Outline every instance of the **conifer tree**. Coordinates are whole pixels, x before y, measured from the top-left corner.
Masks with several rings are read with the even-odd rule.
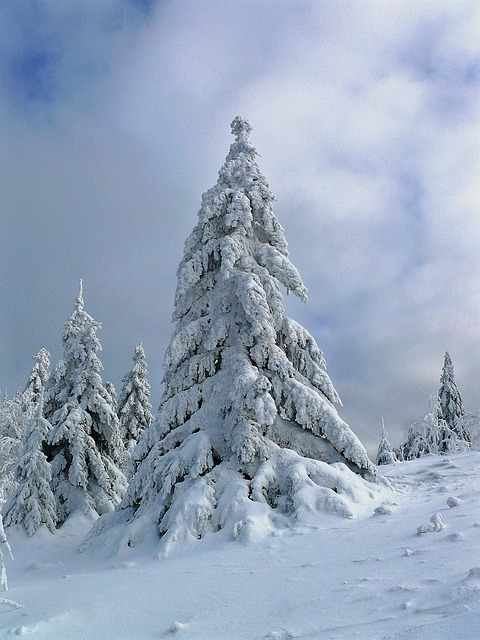
[[[43,393],[41,392],[35,413],[28,421],[24,436],[22,449],[16,466],[17,486],[10,496],[4,508],[4,526],[22,524],[30,537],[42,525],[53,531],[56,525],[57,519],[55,499],[50,486],[52,477],[51,468],[43,451],[46,436],[52,427],[43,416]]]
[[[117,393],[115,387],[113,383],[109,381],[105,381],[105,388],[107,392],[110,396],[112,400],[112,406],[116,413],[117,409],[117,406],[118,402]]]
[[[450,355],[446,351],[444,359],[444,364],[438,392],[438,416],[445,422],[447,426],[459,439],[469,443],[470,441],[469,434],[465,424],[465,412],[462,399],[455,382],[455,378],[454,369]],[[443,437],[443,442],[441,446],[440,453],[444,453],[449,450],[448,437]]]
[[[94,512],[100,514],[113,510],[122,497],[125,487],[125,479],[118,467],[121,462],[124,450],[119,434],[118,421],[111,397],[102,383],[100,372],[103,367],[97,353],[102,348],[96,332],[102,326],[85,312],[81,282],[79,295],[76,300],[74,310],[66,324],[63,336],[64,358],[54,370],[54,377],[47,390],[49,419],[52,427],[47,436],[46,452],[52,465],[52,487],[56,498],[59,523],[63,522],[73,511]]]
[[[3,521],[0,513],[0,589],[4,591],[8,591],[8,584],[6,570],[4,562],[4,548],[9,554],[11,558],[12,556],[11,550],[6,536],[4,530],[3,525]]]
[[[148,382],[148,372],[145,354],[142,344],[135,347],[133,359],[134,364],[130,372],[122,378],[123,385],[117,408],[120,426],[120,433],[127,451],[131,453],[145,429],[149,427],[153,420],[149,400],[150,392],[150,386]]]
[[[49,376],[50,364],[50,354],[44,347],[33,357],[34,365],[30,374],[24,393],[28,400],[36,405],[38,403],[40,396],[44,389],[47,380]]]
[[[377,451],[376,462],[377,465],[384,465],[393,463],[397,461],[396,456],[394,452],[388,439],[388,435],[385,426],[383,416],[382,418],[381,437],[379,446]]]
[[[10,493],[16,486],[16,480],[14,471],[18,458],[21,447],[22,439],[25,427],[26,417],[24,398],[24,394],[19,390],[12,399],[5,395],[0,405],[0,505],[4,503]]]
[[[164,392],[156,421],[144,433],[132,455],[138,470],[131,482],[117,514],[98,523],[96,530],[136,518],[153,523],[166,551],[175,540],[200,538],[207,532],[229,526],[235,535],[249,535],[252,519],[263,518],[270,523],[291,516],[297,519],[324,509],[352,515],[344,495],[366,485],[356,474],[375,474],[375,470],[358,438],[339,416],[334,406],[340,399],[325,369],[325,360],[313,337],[299,324],[285,315],[281,286],[305,301],[308,294],[297,270],[290,261],[284,232],[273,212],[274,197],[256,162],[256,152],[249,140],[250,124],[238,116],[231,125],[235,138],[215,186],[203,195],[198,223],[186,241],[183,259],[179,266],[174,315],[176,326],[164,360]],[[135,544],[132,526],[127,534],[129,546]]]

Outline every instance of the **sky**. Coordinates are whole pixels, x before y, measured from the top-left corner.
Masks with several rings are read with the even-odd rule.
[[[134,346],[142,341],[147,355],[154,407],[160,399],[163,357],[173,329],[171,321],[177,269],[187,235],[195,224],[202,193],[214,184],[231,142],[230,123],[237,114],[248,118],[253,128],[251,139],[259,154],[258,162],[276,197],[276,214],[286,233],[292,259],[310,292],[307,305],[288,296],[287,312],[313,334],[327,359],[329,373],[344,403],[340,412],[373,455],[378,442],[382,415],[392,444],[399,444],[408,426],[428,413],[428,396],[438,388],[445,350],[450,352],[466,410],[480,410],[480,4],[475,0],[204,0],[6,0],[0,4],[0,106],[1,272],[0,389],[12,394],[26,383],[36,351],[45,346],[55,362],[62,357],[61,335],[83,277],[85,308],[101,325],[103,375],[120,390],[122,376],[131,368]]]

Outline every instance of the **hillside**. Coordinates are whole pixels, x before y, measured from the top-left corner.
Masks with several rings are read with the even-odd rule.
[[[390,480],[391,488],[384,486],[365,512],[350,520],[327,514],[311,524],[262,536],[261,528],[257,529],[258,539],[235,540],[226,532],[213,534],[165,559],[155,560],[153,547],[117,556],[106,547],[81,553],[76,552],[91,523],[81,518],[71,518],[55,536],[42,530],[32,538],[10,528],[7,533],[15,560],[6,559],[10,590],[0,600],[0,638],[24,635],[40,640],[141,640],[178,637],[187,640],[252,640],[266,638],[308,638],[314,640],[416,640],[469,640],[477,637],[480,621],[480,455],[476,452],[442,458],[429,456],[413,461],[378,468]]]

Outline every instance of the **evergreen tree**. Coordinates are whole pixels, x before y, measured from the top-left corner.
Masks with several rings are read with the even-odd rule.
[[[446,351],[444,360],[444,364],[438,392],[438,406],[439,418],[445,422],[450,431],[460,439],[468,443],[470,442],[469,433],[465,426],[465,411],[463,405],[462,399],[455,382],[455,378],[454,369],[450,355]],[[448,438],[443,438],[443,443],[439,453],[444,453],[449,449]]]
[[[290,262],[284,232],[273,212],[273,196],[256,162],[256,153],[249,141],[250,124],[238,116],[231,125],[235,138],[215,186],[203,195],[198,224],[186,242],[183,259],[179,267],[174,316],[176,327],[164,360],[164,392],[156,421],[144,433],[132,456],[138,468],[116,515],[98,524],[97,529],[137,517],[154,523],[165,550],[175,539],[203,537],[204,533],[233,525],[234,536],[260,516],[271,522],[292,515],[297,519],[322,509],[335,510],[346,515],[352,515],[344,496],[358,487],[358,474],[375,474],[375,470],[359,440],[333,407],[340,399],[325,370],[325,360],[313,337],[300,324],[285,316],[280,286],[306,301],[306,289],[295,266]]]
[[[116,413],[117,411],[117,406],[118,402],[117,395],[115,387],[113,383],[109,381],[105,381],[105,388],[107,392],[110,396],[112,400],[112,406]]]
[[[49,376],[50,362],[50,353],[43,347],[33,358],[34,364],[25,389],[24,394],[28,400],[34,404],[38,403],[41,394],[44,389],[47,380]]]
[[[146,359],[142,343],[135,348],[133,359],[134,364],[130,372],[122,378],[123,385],[117,408],[120,426],[120,433],[127,450],[131,454],[144,430],[149,427],[153,420],[153,416],[151,412],[151,404],[149,403],[150,389]]]
[[[11,558],[12,556],[11,550],[6,536],[4,531],[2,517],[0,513],[0,589],[4,591],[8,591],[8,584],[6,570],[4,562],[4,548],[9,554]]]
[[[397,461],[396,455],[395,454],[388,439],[388,435],[385,426],[383,416],[382,418],[381,437],[380,442],[377,453],[376,460],[376,465],[384,465],[393,463]]]
[[[22,449],[16,466],[17,486],[10,496],[4,508],[4,522],[6,526],[22,524],[30,536],[41,526],[46,525],[48,529],[54,531],[57,519],[55,499],[50,486],[51,480],[51,468],[43,451],[46,436],[52,427],[43,416],[43,393],[37,403],[36,413],[28,421],[24,436]]]
[[[62,407],[66,404],[70,387],[71,386],[66,384],[66,363],[61,359],[54,367],[50,375],[45,384],[44,393],[44,417],[50,422],[52,422],[54,414]]]
[[[401,445],[398,452],[398,456],[405,460],[411,460],[422,456],[429,453],[437,455],[465,452],[469,446],[467,442],[459,437],[449,426],[445,420],[441,416],[439,397],[433,393],[429,398],[430,410],[423,420],[414,424],[409,428],[405,443]]]
[[[63,336],[64,359],[54,370],[54,377],[47,390],[49,419],[53,427],[48,434],[46,450],[52,465],[52,486],[57,502],[57,513],[60,524],[74,511],[103,513],[113,510],[122,497],[125,487],[125,479],[118,467],[124,454],[124,449],[119,435],[118,422],[111,397],[103,385],[100,374],[102,365],[97,353],[102,348],[95,332],[102,326],[84,311],[82,283],[76,300],[74,310],[66,324]]]
[[[25,424],[26,415],[25,411],[24,394],[19,390],[12,399],[5,395],[0,405],[0,506],[4,503],[10,493],[16,486],[16,480],[14,471],[18,458],[21,447]]]

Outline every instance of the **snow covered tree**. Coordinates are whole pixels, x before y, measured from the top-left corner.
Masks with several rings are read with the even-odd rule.
[[[454,369],[450,355],[446,351],[444,359],[444,364],[438,392],[438,408],[439,418],[444,420],[450,431],[460,439],[468,443],[470,442],[468,430],[465,427],[465,422],[464,418],[465,414],[462,399],[455,382],[455,378]],[[445,453],[448,449],[448,442],[445,441],[440,453]]]
[[[96,530],[134,519],[127,536],[130,547],[142,522],[153,522],[165,550],[176,540],[201,538],[206,532],[231,527],[232,534],[246,536],[259,520],[272,524],[290,516],[299,519],[326,509],[352,516],[348,495],[368,495],[361,474],[375,474],[375,470],[358,438],[339,416],[334,406],[340,399],[326,372],[323,354],[307,330],[285,315],[280,285],[305,301],[308,294],[297,270],[290,261],[284,232],[273,212],[274,197],[256,162],[256,151],[249,142],[250,124],[239,116],[231,124],[235,138],[215,186],[203,195],[198,223],[186,241],[183,260],[179,265],[174,317],[176,326],[164,360],[164,391],[156,421],[144,433],[132,455],[138,469],[129,486],[118,513],[99,522]]]
[[[16,480],[14,471],[18,458],[21,447],[26,418],[23,393],[19,390],[13,398],[4,397],[0,404],[0,506],[4,503],[10,493],[16,487]]]
[[[4,503],[10,493],[16,486],[16,479],[14,471],[21,448],[23,435],[28,421],[36,413],[36,406],[49,374],[50,358],[49,352],[42,348],[33,358],[34,364],[27,383],[23,392],[19,390],[11,400],[6,395],[0,403],[0,505]]]
[[[44,347],[33,357],[34,365],[30,374],[24,393],[30,402],[37,404],[49,376],[50,364],[50,354]]]
[[[54,367],[50,375],[45,384],[44,393],[44,417],[51,422],[55,413],[58,410],[66,404],[68,398],[69,386],[65,383],[66,371],[66,363],[61,359]]]
[[[63,336],[64,357],[53,373],[53,379],[47,389],[47,415],[52,427],[46,438],[46,452],[52,467],[52,486],[57,503],[57,513],[60,524],[74,511],[103,513],[113,510],[120,500],[125,490],[125,479],[118,467],[124,454],[124,448],[119,435],[118,420],[111,397],[103,385],[100,374],[102,365],[97,353],[101,348],[96,332],[102,326],[84,311],[82,284],[73,312],[66,324]]]
[[[127,450],[131,454],[144,430],[149,427],[153,420],[149,400],[150,392],[150,386],[148,382],[148,373],[145,353],[142,344],[135,347],[133,359],[134,364],[130,372],[122,378],[123,385],[117,408],[120,426],[120,433]]]
[[[388,435],[385,426],[383,416],[382,418],[381,437],[380,442],[377,453],[376,460],[376,465],[384,465],[393,463],[397,461],[396,455],[395,454],[388,439]]]
[[[116,391],[115,387],[113,383],[109,381],[105,381],[105,388],[107,392],[110,396],[112,400],[112,406],[116,412],[117,406],[118,400]]]
[[[423,420],[412,425],[408,431],[406,441],[399,448],[398,455],[401,459],[410,460],[417,458],[429,453],[437,455],[465,452],[469,446],[467,442],[459,437],[449,426],[445,420],[441,416],[439,397],[433,393],[429,398],[430,410]]]
[[[43,393],[37,403],[36,413],[28,421],[24,436],[22,449],[15,470],[17,478],[17,487],[11,494],[4,508],[4,526],[22,524],[29,535],[33,535],[41,525],[46,525],[49,530],[55,530],[57,519],[55,499],[50,486],[51,480],[51,468],[43,451],[46,436],[52,427],[43,416]]]
[[[0,513],[0,588],[4,591],[8,591],[8,584],[6,571],[4,561],[4,548],[12,558],[11,550],[6,536],[4,531],[2,517]]]
[[[428,413],[423,422],[418,422],[411,425],[407,432],[405,442],[401,444],[395,454],[398,459],[406,461],[413,460],[429,453],[434,453],[431,448],[434,447],[433,440],[435,432],[433,426],[434,414]]]

